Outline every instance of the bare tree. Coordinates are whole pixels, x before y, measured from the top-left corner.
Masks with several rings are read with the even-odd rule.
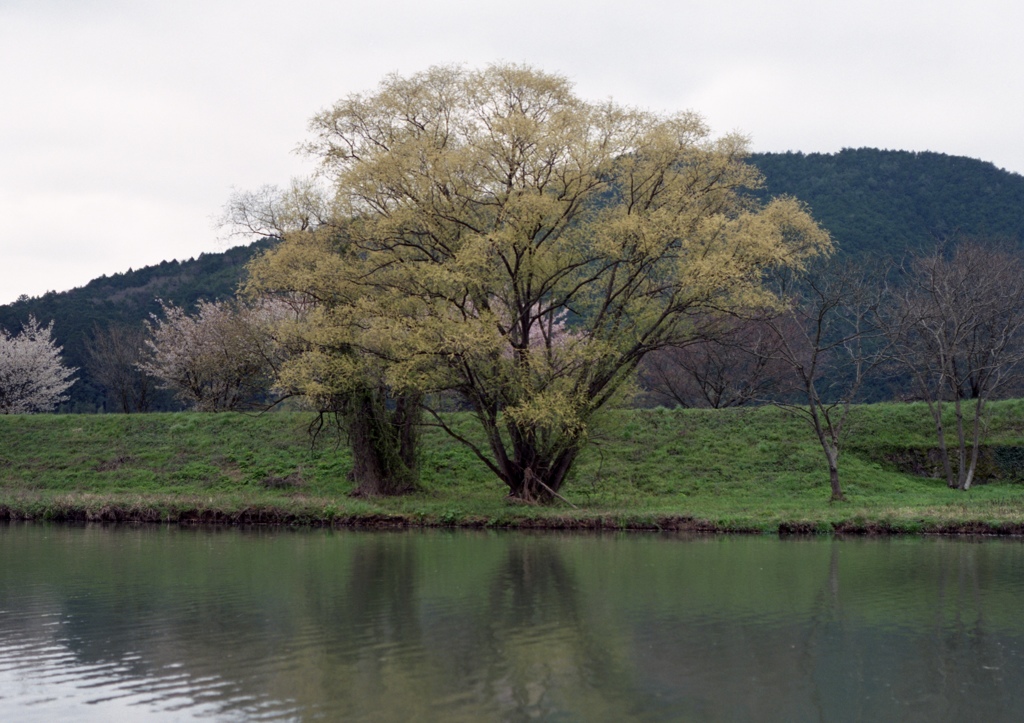
[[[162,302],[162,316],[155,315],[147,324],[151,335],[146,343],[152,355],[139,366],[158,379],[163,387],[173,390],[178,397],[199,411],[224,411],[256,407],[263,403],[270,389],[282,351],[271,332],[274,324],[290,311],[287,306],[266,302],[249,306],[236,302],[218,302],[200,301],[195,316],[190,316],[183,308]]]
[[[42,328],[34,317],[30,316],[19,334],[13,335],[0,327],[0,413],[11,414],[49,411],[69,397],[64,393],[74,382],[73,374],[77,369],[65,367],[60,358],[61,347],[57,345],[52,338],[53,322]]]
[[[690,407],[726,408],[745,405],[775,396],[787,368],[778,358],[778,336],[762,319],[717,315],[700,321],[701,331],[691,343],[659,349],[646,356],[640,366],[640,384],[651,400],[657,403]]]
[[[766,315],[762,322],[774,331],[777,342],[772,356],[787,366],[791,374],[791,393],[799,396],[801,403],[790,402],[783,396],[769,401],[806,418],[815,433],[827,460],[832,502],[844,499],[839,474],[839,461],[850,411],[868,373],[884,359],[884,349],[877,346],[882,337],[876,320],[883,291],[876,273],[866,266],[834,261],[824,262],[804,276],[778,277],[780,297],[790,299],[781,312]]]
[[[275,185],[265,185],[254,191],[234,191],[224,206],[218,224],[227,236],[248,235],[282,238],[288,233],[311,230],[328,224],[330,217],[330,205],[327,192],[315,179],[294,179],[285,190]]]
[[[905,283],[896,291],[893,307],[886,319],[886,333],[892,344],[893,357],[910,371],[932,415],[948,486],[967,491],[974,480],[983,431],[985,404],[1004,389],[1024,358],[1024,265],[1018,253],[978,242],[964,242],[951,249],[941,246],[930,253],[911,257],[901,268]],[[955,415],[956,469],[950,459],[943,418],[945,403],[952,403]]]
[[[91,376],[106,390],[109,397],[114,400],[122,413],[149,411],[156,383],[154,377],[139,366],[145,356],[147,334],[144,326],[134,326],[111,324],[105,328],[95,327],[86,349],[86,366]]]

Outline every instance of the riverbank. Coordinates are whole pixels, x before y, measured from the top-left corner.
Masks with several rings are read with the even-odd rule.
[[[829,503],[826,463],[806,423],[774,408],[739,410],[643,410],[610,412],[600,432],[595,432],[563,494],[567,500],[545,508],[507,501],[502,485],[467,451],[435,429],[425,432],[421,490],[395,499],[354,499],[346,476],[351,465],[343,441],[325,435],[312,445],[307,433],[310,416],[296,413],[0,416],[0,520],[27,520],[388,527],[429,526],[571,529],[672,530],[760,533],[819,533],[864,534],[919,533],[1024,534],[1024,400],[993,403],[982,468],[984,481],[966,493],[947,489],[943,480],[927,476],[938,466],[927,408],[920,404],[885,404],[857,407],[841,466],[847,502]],[[470,418],[455,419],[465,433],[473,433]]]

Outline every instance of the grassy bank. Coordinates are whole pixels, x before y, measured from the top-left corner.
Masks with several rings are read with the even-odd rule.
[[[434,430],[426,432],[421,491],[397,499],[352,499],[347,450],[335,437],[312,445],[307,435],[308,415],[283,413],[262,415],[204,414],[0,416],[0,519],[24,519],[360,525],[484,525],[512,527],[682,529],[763,532],[967,532],[1024,533],[1024,400],[993,403],[984,467],[988,480],[966,493],[947,489],[943,480],[921,476],[935,466],[933,433],[924,405],[872,405],[856,409],[847,450],[840,464],[848,502],[828,503],[827,471],[820,449],[804,422],[774,408],[720,411],[660,410],[610,412],[604,430],[594,435],[563,494],[570,503],[541,508],[508,502],[501,484],[469,452]],[[469,430],[470,418],[459,420]]]

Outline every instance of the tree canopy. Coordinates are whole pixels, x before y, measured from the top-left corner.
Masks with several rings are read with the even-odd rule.
[[[12,414],[51,411],[57,404],[67,399],[66,390],[76,382],[73,376],[76,369],[66,367],[61,360],[61,348],[52,339],[53,322],[46,326],[40,326],[35,318],[31,315],[19,334],[12,334],[0,327],[0,414]]]
[[[693,334],[691,316],[706,310],[772,303],[761,277],[770,266],[801,267],[807,258],[830,251],[830,239],[795,199],[783,198],[757,203],[744,190],[759,186],[760,174],[745,162],[747,140],[735,134],[716,138],[696,113],[664,115],[578,98],[566,78],[519,65],[494,65],[481,70],[439,66],[409,77],[388,76],[373,93],[350,96],[313,118],[307,152],[317,159],[332,200],[329,222],[317,230],[294,230],[258,263],[253,292],[322,296],[324,253],[338,260],[331,283],[345,292],[329,296],[331,313],[318,319],[335,330],[334,348],[381,360],[385,381],[393,391],[454,393],[471,407],[484,432],[482,443],[452,430],[522,499],[545,499],[557,493],[584,441],[594,414],[623,391],[645,354]],[[299,245],[307,255],[303,263],[293,263]],[[435,423],[448,427],[434,408]]]

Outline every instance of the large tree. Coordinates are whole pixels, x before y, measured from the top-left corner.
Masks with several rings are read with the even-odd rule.
[[[594,413],[616,398],[646,353],[690,338],[694,313],[766,302],[761,273],[770,266],[800,267],[807,258],[831,248],[829,238],[794,199],[777,199],[759,207],[744,191],[760,183],[758,172],[744,163],[747,141],[736,134],[714,139],[701,119],[690,112],[667,116],[577,98],[566,78],[515,65],[496,65],[477,71],[440,66],[410,77],[388,76],[374,93],[347,97],[314,118],[306,151],[318,160],[321,177],[332,187],[333,254],[355,259],[342,274],[364,294],[325,321],[346,330],[344,350],[379,358],[390,389],[458,392],[471,407],[484,432],[481,442],[452,428],[445,417],[430,409],[434,422],[465,443],[522,500],[546,500],[557,494],[585,441]]]
[[[0,413],[11,414],[51,411],[56,405],[68,398],[65,392],[75,381],[73,376],[76,369],[65,367],[60,357],[61,349],[52,339],[53,322],[44,327],[39,325],[36,319],[30,316],[19,334],[12,334],[0,327]]]

